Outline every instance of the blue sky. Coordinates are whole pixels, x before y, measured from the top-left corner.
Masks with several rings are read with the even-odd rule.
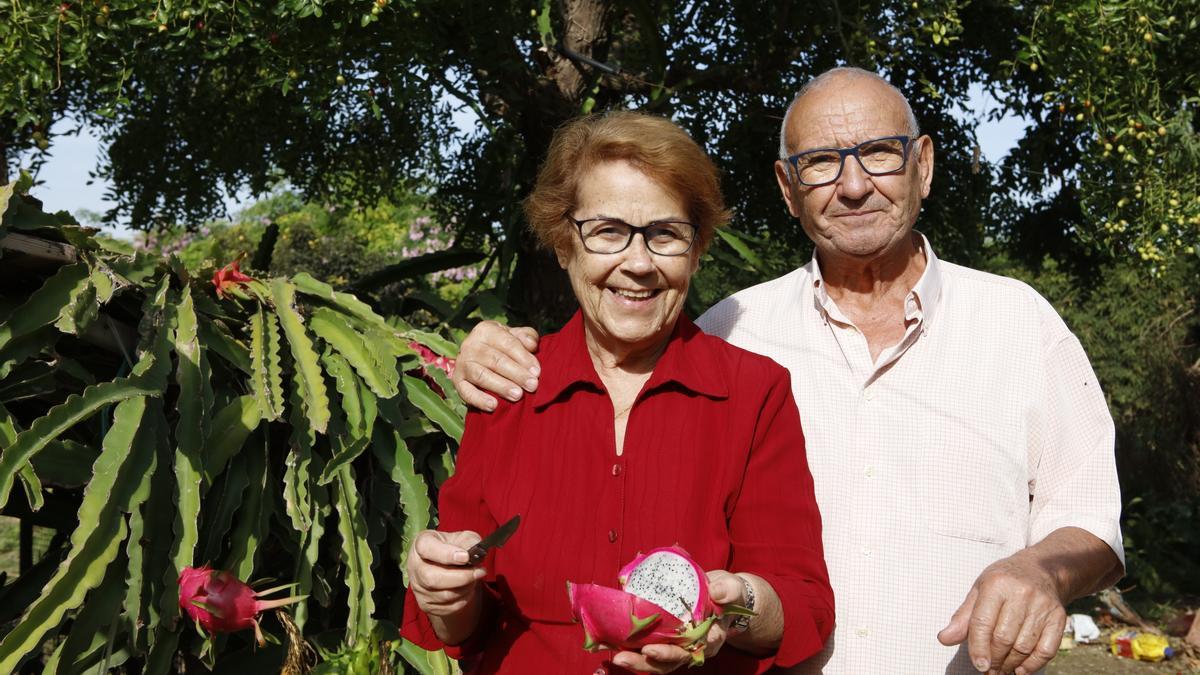
[[[94,130],[85,127],[79,135],[54,135],[48,158],[36,178],[44,183],[33,190],[34,195],[43,201],[46,208],[52,211],[65,210],[77,215],[83,209],[101,214],[113,205],[104,198],[108,185],[98,179],[88,186],[89,172],[96,168],[101,150],[101,142]],[[982,120],[978,129],[978,137],[983,157],[996,162],[1006,155],[1023,133],[1025,124],[1020,118],[1008,117],[992,122],[986,120],[986,112],[999,106],[994,100],[978,87],[972,93],[970,104],[973,115]],[[231,214],[252,201],[241,202],[236,198],[227,198],[226,203]],[[56,125],[54,132],[62,133],[73,128],[73,122],[65,121]],[[242,200],[248,199],[248,195],[241,195]]]

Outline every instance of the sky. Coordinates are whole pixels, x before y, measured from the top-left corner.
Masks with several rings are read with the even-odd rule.
[[[66,210],[78,216],[82,209],[101,214],[114,205],[104,197],[109,185],[98,179],[88,186],[89,172],[95,170],[101,155],[101,141],[94,129],[84,127],[78,135],[55,135],[46,161],[36,178],[44,183],[34,188],[32,194],[43,201],[45,208],[50,211]],[[997,121],[987,121],[986,113],[1000,105],[980,88],[976,87],[971,92],[970,108],[981,121],[977,132],[983,158],[997,163],[1014,147],[1024,130],[1025,125],[1022,119],[1010,115]],[[226,205],[231,215],[253,202],[247,194],[241,196],[241,202],[237,196],[226,198]],[[74,126],[73,121],[65,120],[58,123],[52,131],[63,134]],[[122,233],[119,227],[114,233]]]

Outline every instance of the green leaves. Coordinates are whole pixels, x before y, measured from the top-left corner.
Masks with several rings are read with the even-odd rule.
[[[279,331],[277,321],[273,314],[264,314],[260,306],[251,317],[251,340],[252,380],[255,395],[265,420],[277,420],[282,416],[284,397],[279,347]]]
[[[197,333],[197,320],[190,289],[185,287],[176,314],[174,348],[177,359],[176,380],[179,390],[177,405],[179,413],[175,437],[176,446],[173,466],[175,477],[175,503],[174,544],[171,554],[171,565],[167,566],[165,583],[170,584],[184,567],[191,565],[199,536],[200,490],[204,467],[200,452],[204,439],[205,416],[203,384],[201,380],[201,356]]]
[[[73,318],[74,309],[72,305],[89,285],[90,268],[85,262],[62,267],[0,325],[0,353],[12,341],[55,321],[74,329]]]
[[[423,380],[404,374],[403,379],[404,388],[409,399],[427,418],[431,420],[444,432],[456,441],[460,441],[464,430],[463,418],[455,413],[443,398],[434,393],[430,387]]]
[[[374,602],[372,596],[375,585],[374,575],[371,569],[373,558],[370,547],[367,542],[367,528],[361,504],[361,500],[351,467],[347,465],[337,471],[336,503],[338,516],[338,528],[342,543],[342,558],[349,571],[344,578],[349,591],[348,602],[350,614],[346,631],[346,642],[352,646],[363,636],[370,635],[373,627]]]
[[[82,525],[71,536],[71,551],[41,595],[27,610],[20,622],[0,643],[0,672],[13,672],[24,656],[37,647],[45,635],[56,626],[66,612],[78,606],[87,592],[99,584],[109,563],[116,557],[127,532],[124,514],[134,508],[132,500],[153,459],[153,441],[138,430],[147,404],[144,396],[124,400],[116,408],[112,427],[104,439],[104,444],[78,512],[78,520]]]
[[[391,398],[398,393],[399,374],[396,368],[395,359],[383,345],[369,344],[362,334],[355,331],[335,312],[325,309],[317,309],[309,321],[313,331],[341,354],[354,368],[357,373],[377,395],[383,398]]]
[[[299,386],[300,397],[309,422],[313,430],[324,434],[330,417],[326,388],[313,344],[306,332],[303,323],[295,306],[295,288],[285,281],[277,279],[271,285],[272,296],[279,319],[290,346],[294,367],[294,376]]]
[[[244,395],[236,398],[223,408],[213,417],[212,432],[207,439],[203,454],[205,461],[208,482],[212,482],[221,472],[232,457],[241,451],[248,437],[261,423],[261,407],[258,399],[252,395]]]
[[[0,672],[14,671],[62,628],[63,638],[49,656],[56,669],[94,673],[137,659],[148,673],[168,673],[180,650],[197,654],[201,638],[188,621],[180,621],[178,575],[182,567],[209,564],[229,569],[242,580],[270,577],[293,583],[309,598],[294,608],[296,623],[311,635],[345,629],[344,644],[371,657],[377,626],[398,618],[376,607],[375,587],[402,594],[398,561],[416,533],[429,525],[433,496],[428,482],[449,472],[449,454],[462,427],[462,408],[441,398],[424,380],[400,372],[416,365],[410,339],[450,354],[458,347],[438,334],[390,324],[360,300],[307,276],[251,282],[241,298],[214,298],[211,284],[174,262],[135,265],[121,247],[85,247],[84,261],[53,270],[26,298],[8,296],[0,273],[0,394],[15,403],[0,406],[0,504],[19,478],[34,509],[45,503],[40,523],[65,521],[53,555],[0,591],[4,614],[22,618],[0,641]],[[88,325],[137,323],[138,343],[103,352],[79,335]],[[74,522],[57,515],[63,502],[64,487],[83,491]],[[212,641],[216,653],[240,647],[240,636]],[[65,397],[54,389],[61,380],[83,389]],[[338,542],[325,536],[337,521]],[[112,271],[139,267],[134,277]]]
[[[406,515],[403,526],[401,538],[396,547],[396,560],[403,577],[406,586],[408,582],[406,563],[408,549],[418,533],[429,526],[431,505],[427,485],[416,468],[414,459],[402,436],[394,430],[379,429],[376,433],[372,447],[381,467],[399,488],[399,499]]]
[[[78,422],[94,414],[104,406],[137,396],[158,395],[160,390],[144,385],[141,380],[134,378],[123,378],[89,387],[80,395],[72,395],[63,403],[51,409],[45,416],[38,418],[30,428],[19,434],[13,444],[0,455],[0,505],[6,503],[15,473],[38,452],[56,439],[61,434]]]

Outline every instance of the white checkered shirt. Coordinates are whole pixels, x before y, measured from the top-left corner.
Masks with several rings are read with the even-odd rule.
[[[1082,528],[1104,541],[1124,560],[1119,523],[1120,499],[1114,459],[1114,428],[1103,394],[1080,344],[1048,302],[1025,283],[938,260],[925,240],[927,268],[905,302],[909,328],[903,339],[872,362],[866,340],[825,292],[816,258],[790,274],[738,293],[714,306],[697,321],[701,328],[736,345],[767,356],[789,369],[806,437],[808,456],[823,520],[825,553],[836,601],[837,627],[824,652],[791,672],[932,674],[975,673],[964,647],[943,647],[936,639],[984,567],[1038,541],[1064,525]]]

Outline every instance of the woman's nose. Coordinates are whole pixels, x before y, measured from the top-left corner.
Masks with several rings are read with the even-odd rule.
[[[653,269],[654,265],[652,254],[649,250],[643,233],[637,232],[624,252],[623,267],[633,272],[644,273]]]

